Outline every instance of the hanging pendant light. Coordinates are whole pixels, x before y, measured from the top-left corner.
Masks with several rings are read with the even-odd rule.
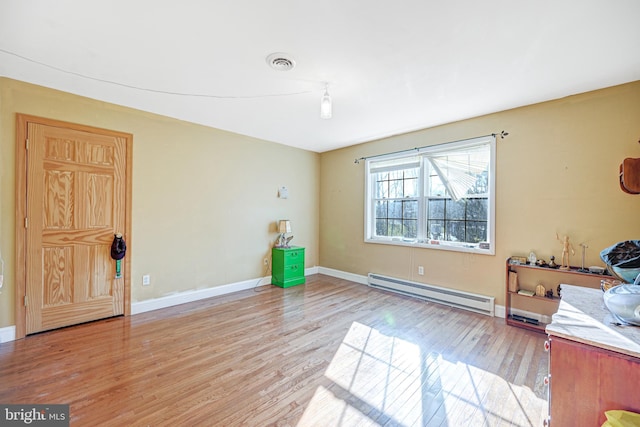
[[[323,119],[330,119],[332,116],[332,102],[331,97],[328,92],[328,84],[325,84],[325,89],[324,94],[321,99],[320,112],[320,117]]]

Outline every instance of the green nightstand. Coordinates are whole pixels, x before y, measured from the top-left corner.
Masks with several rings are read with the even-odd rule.
[[[272,284],[281,287],[285,288],[305,283],[304,269],[305,253],[305,247],[292,247],[285,248],[272,248]]]

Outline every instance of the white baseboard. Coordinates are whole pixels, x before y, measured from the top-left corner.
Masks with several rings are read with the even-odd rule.
[[[253,288],[257,286],[262,286],[269,285],[271,280],[271,276],[266,276],[262,278],[249,280],[208,288],[182,292],[177,293],[153,299],[136,302],[131,303],[131,314],[133,315],[195,301]]]
[[[15,341],[15,332],[16,328],[14,324],[13,326],[11,326],[0,328],[0,343],[12,341]]]
[[[318,273],[346,280],[352,281],[357,283],[366,285],[368,283],[367,276],[360,275],[346,272],[329,268],[322,267],[318,267]]]
[[[133,315],[190,302],[254,288],[257,286],[271,285],[271,276],[266,276],[259,279],[254,279],[208,288],[177,293],[158,298],[132,303],[131,308],[131,314]],[[307,276],[318,273],[318,267],[305,268],[305,276]]]
[[[497,305],[495,305],[494,310],[494,317],[505,318],[506,314],[505,306]]]

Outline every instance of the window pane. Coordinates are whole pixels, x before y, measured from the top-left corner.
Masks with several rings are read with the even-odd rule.
[[[403,197],[417,197],[418,193],[418,182],[417,178],[411,178],[409,179],[405,179],[404,182],[404,188]]]
[[[446,207],[446,219],[451,220],[464,220],[465,218],[466,203],[466,199],[455,201],[449,200],[446,201],[445,209]]]
[[[433,199],[428,201],[428,219],[444,219],[445,205],[445,199]]]
[[[472,243],[478,243],[483,241],[487,241],[487,223],[483,221],[484,222],[475,221],[467,222],[466,241]]]
[[[420,169],[418,168],[412,168],[410,169],[405,169],[404,172],[404,177],[405,179],[418,178],[420,174]]]
[[[399,179],[401,180],[393,180],[389,181],[389,198],[402,198],[404,197],[403,190],[403,180]]]
[[[431,220],[427,222],[428,236],[431,239],[438,240],[442,240],[444,237],[444,220]]]
[[[428,189],[429,187],[428,196],[431,197],[446,197],[446,189],[444,185],[438,176],[435,174],[429,177],[429,182]]]
[[[378,180],[375,184],[375,198],[379,199],[388,198],[388,181]],[[380,175],[382,174],[377,174]]]
[[[402,214],[402,201],[390,201],[389,204],[389,210],[388,217],[391,218],[401,219],[403,217]]]
[[[418,179],[419,169],[410,169],[382,172],[374,174],[375,178],[374,185],[374,196],[376,199],[391,198],[396,198],[417,197]]]
[[[467,219],[470,220],[472,219],[486,221],[488,213],[488,199],[484,198],[472,198],[467,200]]]
[[[402,169],[398,170],[390,171],[389,174],[389,180],[397,180],[402,179],[404,174],[404,170]]]
[[[374,233],[378,236],[388,236],[387,221],[386,219],[377,219],[376,222],[376,233]]]
[[[425,153],[425,157],[432,167],[432,171],[437,174],[447,190],[448,195],[456,199],[463,198],[471,194],[485,194],[488,189],[488,172],[490,167],[491,151],[489,144],[479,146],[454,149],[450,151],[445,151],[430,153]]]
[[[489,186],[488,172],[485,171],[481,173],[476,175],[476,181],[473,187],[470,188],[467,194],[487,194],[489,191],[488,185]]]
[[[402,237],[403,235],[402,219],[394,220],[396,219],[392,220],[391,219],[388,221],[389,225],[389,236],[396,237]]]
[[[389,179],[389,172],[387,171],[382,171],[384,172],[379,172],[375,174],[377,180],[380,181],[388,181]]]
[[[487,198],[470,199],[465,199],[455,202],[449,199],[437,199],[429,200],[429,205],[430,209],[428,213],[427,224],[427,238],[454,242],[477,243],[488,240],[487,226],[488,204]],[[446,217],[444,219],[431,217],[433,211],[437,216],[442,208]]]
[[[388,202],[386,201],[377,201],[376,203],[375,210],[375,214],[376,218],[385,218],[389,215],[387,215]]]
[[[458,242],[465,242],[465,221],[447,221],[445,225],[445,240],[449,241]]]
[[[403,223],[404,227],[404,231],[403,235],[405,238],[416,239],[417,237],[417,220],[404,220]]]
[[[409,201],[403,201],[403,218],[406,219],[417,219],[418,217],[418,201],[416,200],[413,200]]]

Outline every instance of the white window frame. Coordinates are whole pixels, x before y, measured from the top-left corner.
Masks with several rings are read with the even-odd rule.
[[[421,247],[441,250],[483,254],[488,255],[495,255],[495,202],[496,138],[492,135],[425,147],[418,149],[371,158],[367,158],[365,162],[365,234],[364,239],[366,243],[383,244],[402,246]],[[430,154],[440,154],[474,147],[487,144],[490,150],[489,163],[488,190],[487,235],[488,246],[461,242],[439,241],[433,241],[427,237],[426,228],[427,205],[429,199],[424,187],[428,184],[426,175],[428,170],[426,157]],[[405,239],[397,237],[375,236],[375,181],[371,170],[382,161],[386,161],[408,159],[418,157],[420,170],[418,182],[419,191],[418,202],[418,239]]]

